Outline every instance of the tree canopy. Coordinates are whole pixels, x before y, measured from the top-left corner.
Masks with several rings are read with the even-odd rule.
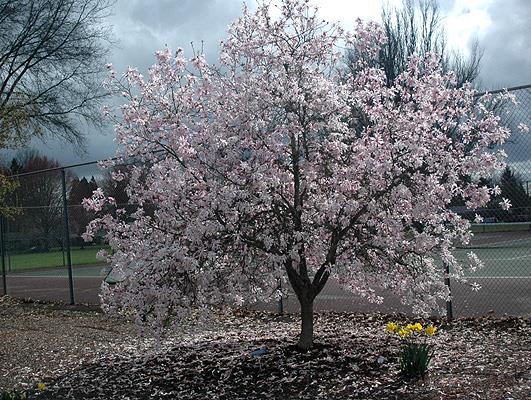
[[[462,196],[471,210],[487,203],[493,191],[479,181],[504,167],[503,154],[490,150],[492,145],[503,143],[510,133],[493,113],[476,101],[470,85],[459,86],[454,73],[443,70],[435,54],[412,57],[390,86],[385,71],[374,63],[387,38],[379,25],[359,21],[353,34],[323,20],[306,0],[283,0],[277,17],[272,16],[270,3],[261,3],[255,12],[247,11],[230,27],[217,65],[209,65],[201,53],[186,58],[182,49],[160,51],[146,78],[132,67],[120,78],[110,79],[129,99],[122,109],[123,120],[117,126],[118,158],[133,157],[147,161],[144,168],[132,166],[128,184],[129,202],[140,206],[132,216],[121,218],[121,213],[101,215],[89,225],[85,236],[88,241],[102,228],[114,252],[108,258],[118,270],[129,271],[128,277],[116,286],[104,286],[104,309],[135,314],[139,323],[162,327],[176,324],[193,310],[269,299],[277,294],[279,280],[288,280],[301,305],[300,349],[308,349],[313,343],[313,302],[332,275],[345,289],[373,301],[381,301],[377,288],[392,289],[418,312],[426,312],[448,297],[443,268],[433,257],[437,252],[456,278],[462,278],[466,265],[452,256],[453,245],[469,240],[469,223],[447,207],[455,196]],[[342,52],[346,44],[364,56],[357,59],[356,74],[345,74]],[[113,201],[99,189],[85,205],[96,213]],[[353,108],[367,121],[359,125]],[[470,264],[478,263],[477,257],[470,255]],[[474,177],[468,182],[460,178],[464,175]],[[155,210],[147,214],[146,205]]]

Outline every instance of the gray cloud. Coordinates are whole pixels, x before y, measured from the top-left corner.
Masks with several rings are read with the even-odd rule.
[[[116,34],[122,45],[113,53],[113,63],[118,67],[135,66],[143,70],[153,63],[153,56],[154,52],[167,46],[173,49],[181,47],[187,52],[191,51],[190,43],[194,41],[194,47],[199,50],[203,41],[204,50],[209,60],[213,62],[217,59],[219,42],[225,35],[228,25],[241,14],[242,2],[238,0],[161,0],[157,1],[143,0],[120,0],[117,5],[117,12],[113,20]]]
[[[480,38],[480,43],[484,50],[481,75],[483,87],[493,89],[531,84],[531,24],[531,2],[527,0],[498,0],[489,7],[488,12],[491,19],[491,24],[486,34]],[[509,142],[503,146],[508,155],[507,161],[513,169],[521,175],[524,180],[531,180],[531,137],[529,133],[521,133],[517,128],[518,123],[524,123],[531,127],[531,88],[514,92],[519,102],[516,106],[509,106],[505,117],[505,122],[513,131]]]
[[[492,23],[486,35],[480,38],[480,43],[484,50],[481,76],[485,87],[493,88],[506,87],[531,83],[531,5],[531,0],[498,0],[491,5],[488,10]]]
[[[225,36],[227,26],[241,14],[242,0],[118,0],[114,15],[111,19],[118,45],[113,49],[110,58],[118,72],[123,72],[127,66],[134,66],[144,73],[154,62],[154,52],[167,46],[173,49],[180,47],[184,48],[186,53],[190,54],[190,42],[194,41],[198,49],[204,40],[206,55],[210,62],[216,61],[217,57],[219,40]],[[496,0],[488,10],[492,23],[485,35],[478,38],[484,50],[481,79],[484,87],[490,89],[517,85],[531,82],[531,59],[529,51],[531,47],[531,0]],[[48,141],[46,146],[36,140],[32,146],[55,158],[63,165],[110,157],[115,153],[112,128],[108,128],[106,136],[91,132],[87,135],[87,154],[82,156],[69,146],[56,141]],[[444,14],[450,10],[456,0],[440,0],[441,12]],[[513,153],[512,161],[520,161],[525,157]],[[83,173],[92,174],[91,169],[85,168]]]

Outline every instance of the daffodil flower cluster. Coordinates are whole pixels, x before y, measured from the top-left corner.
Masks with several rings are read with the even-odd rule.
[[[409,323],[404,326],[394,322],[390,322],[385,326],[388,333],[398,335],[404,344],[399,359],[399,363],[402,374],[408,377],[413,377],[424,376],[426,372],[433,354],[433,345],[427,342],[427,337],[433,337],[437,331],[437,328],[431,324],[425,327],[421,323],[417,322],[413,324]]]
[[[423,327],[421,323],[418,322],[414,324],[410,323],[404,326],[402,326],[394,322],[389,322],[386,326],[386,332],[393,334],[397,334],[402,340],[416,334],[418,335],[423,333],[428,336],[433,336],[437,332],[437,328],[431,324],[425,327]]]

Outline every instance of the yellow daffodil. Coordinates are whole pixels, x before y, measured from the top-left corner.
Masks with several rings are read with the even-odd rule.
[[[390,333],[392,333],[397,332],[398,328],[398,324],[397,324],[393,322],[389,322],[386,326],[386,331]]]
[[[409,332],[407,333],[414,331],[415,329],[414,325],[410,324],[408,324],[405,329]]]
[[[46,385],[45,384],[41,382],[42,383],[38,383],[37,385],[37,389],[41,391],[44,391],[46,389]]]
[[[421,324],[417,322],[413,326],[414,330],[418,332],[421,332],[423,328]]]
[[[400,328],[398,331],[399,336],[402,338],[404,338],[408,336],[410,332],[410,331],[406,329]]]
[[[429,336],[432,336],[436,333],[437,329],[437,328],[432,325],[430,325],[425,329],[425,333]]]

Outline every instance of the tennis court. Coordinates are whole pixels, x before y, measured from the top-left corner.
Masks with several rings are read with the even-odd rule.
[[[467,276],[484,279],[495,278],[531,278],[531,223],[502,223],[498,224],[491,224],[473,225],[474,236],[470,244],[467,248],[456,249],[455,254],[458,259],[462,261],[467,261],[467,253],[474,252],[484,264],[484,268],[480,269],[475,272],[467,273]]]
[[[29,298],[33,300],[50,301],[68,303],[70,290],[68,275],[68,269],[64,267],[57,268],[40,268],[18,272],[11,272],[7,274],[6,279],[8,294],[15,297],[24,298]],[[99,292],[102,280],[109,268],[104,265],[77,265],[72,268],[75,298],[76,303],[89,304],[99,304]]]
[[[457,249],[455,253],[459,260],[466,260],[468,252],[473,251],[484,263],[485,267],[473,273],[469,273],[470,282],[477,282],[482,288],[478,291],[472,291],[468,285],[452,282],[452,291],[455,316],[473,316],[491,313],[498,315],[531,315],[531,224],[525,224],[496,224],[474,227],[475,235],[469,247],[465,249]],[[50,268],[42,267],[7,273],[8,294],[19,297],[67,302],[69,298],[68,271],[66,267]],[[393,312],[409,312],[408,308],[400,304],[399,298],[390,293],[381,292],[385,299],[382,305],[373,305],[345,291],[332,279],[316,300],[315,309],[320,310],[372,312],[372,311]],[[110,268],[103,264],[74,265],[73,272],[76,302],[94,304],[99,303],[99,288]],[[288,312],[297,312],[298,304],[293,295],[284,299],[284,309]],[[263,305],[264,309],[276,310],[278,304]]]
[[[65,267],[56,267],[52,268],[39,268],[28,270],[28,269],[18,272],[9,273],[8,276],[15,277],[33,277],[37,278],[42,277],[57,277],[64,278],[68,277],[68,269]],[[99,263],[100,264],[78,265],[74,265],[72,269],[74,278],[97,278],[101,280],[110,270],[109,266]]]

